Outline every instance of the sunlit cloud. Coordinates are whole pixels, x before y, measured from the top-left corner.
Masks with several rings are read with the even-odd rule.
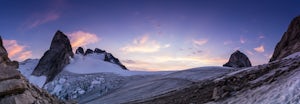
[[[265,46],[261,45],[258,47],[254,48],[255,51],[261,53],[265,51],[264,47]]]
[[[170,44],[166,44],[165,43],[164,48],[167,48],[171,46]]]
[[[12,59],[13,60],[23,61],[24,60],[31,57],[32,55],[31,51],[29,51],[25,49],[26,47],[26,46],[18,44],[19,43],[15,40],[3,40],[4,46],[7,50],[8,52],[8,57]]]
[[[133,53],[133,52],[144,53],[150,53],[157,52],[162,48],[160,44],[157,41],[153,40],[149,40],[149,36],[148,35],[144,35],[144,36],[134,39],[132,44],[127,45],[121,48],[120,50],[124,52]],[[163,47],[167,47],[166,48],[170,46],[171,45],[166,45]]]
[[[254,53],[252,51],[248,50],[246,50],[246,53],[249,55],[254,55]]]
[[[198,40],[193,40],[193,43],[199,46],[206,44],[208,41],[208,39],[200,39]]]
[[[96,34],[86,32],[82,31],[76,31],[74,32],[73,32],[69,34],[68,35],[70,39],[71,44],[73,49],[81,46],[85,46],[89,44],[95,43],[101,40]]]
[[[240,43],[244,44],[245,42],[246,44],[246,41],[242,36],[240,39]]]
[[[19,56],[18,59],[20,60],[24,60],[30,58],[32,56],[32,52],[30,51],[24,51],[26,52],[22,52]]]

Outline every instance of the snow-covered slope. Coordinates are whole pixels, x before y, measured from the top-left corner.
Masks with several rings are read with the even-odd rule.
[[[23,62],[19,63],[19,67],[18,69],[30,82],[31,83],[40,87],[41,89],[44,84],[46,80],[46,77],[44,76],[40,76],[40,77],[32,75],[31,74],[38,63],[40,61],[37,59],[28,59]]]
[[[179,71],[161,72],[153,72],[133,71],[123,70],[115,64],[103,61],[101,55],[93,54],[85,56],[77,55],[72,59],[70,64],[51,82],[50,82],[43,87],[52,94],[57,96],[62,99],[71,99],[76,100],[80,103],[95,104],[104,103],[102,104],[115,103],[144,103],[171,102],[176,100],[178,102],[191,102],[189,103],[200,102],[203,96],[207,100],[209,104],[224,104],[222,103],[239,104],[241,103],[246,104],[287,103],[296,104],[300,102],[300,67],[299,69],[300,60],[299,53],[295,53],[281,60],[275,61],[271,63],[242,69],[235,69],[227,67],[201,67]],[[41,87],[45,83],[45,78],[41,77],[38,78],[30,74],[38,62],[36,58],[35,60],[27,60],[21,63],[19,69],[23,75],[29,79],[31,83],[33,83]]]
[[[155,72],[137,71],[130,71],[121,69],[120,67],[112,63],[103,61],[104,57],[100,54],[90,54],[86,56],[83,56],[79,54],[75,54],[74,58],[72,59],[70,64],[66,66],[62,72],[56,76],[54,80],[46,84],[44,88],[52,94],[57,96],[62,99],[74,99],[82,103],[92,103],[96,102],[99,103],[99,101],[103,103],[117,103],[126,102],[134,100],[146,98],[162,94],[175,89],[179,89],[194,82],[203,80],[208,79],[212,79],[216,77],[221,76],[229,72],[233,71],[232,68],[224,67],[205,67],[190,69],[182,71]],[[20,68],[21,72],[29,78],[33,77],[30,74],[38,62],[38,60],[29,60],[21,63]],[[31,79],[31,83],[43,85],[44,81],[38,82]]]
[[[53,81],[47,83],[44,88],[52,94],[57,96],[62,99],[79,99],[86,96],[86,94],[95,94],[98,96],[105,94],[110,91],[119,88],[123,84],[129,80],[129,77],[137,75],[138,76],[150,76],[163,75],[173,72],[171,71],[156,72],[134,71],[124,70],[114,63],[103,61],[105,55],[99,54],[90,54],[83,56],[79,54],[75,54],[71,60],[70,64],[66,66],[62,72],[55,77]],[[46,77],[42,76],[38,77],[31,75],[32,72],[36,66],[39,60],[37,59],[29,59],[20,63],[19,69],[24,76],[29,79],[30,82],[42,88],[45,83]]]
[[[85,56],[84,56],[80,54],[75,54],[73,59],[71,59],[71,63],[64,68],[64,70],[70,72],[79,74],[83,74],[102,73],[110,73],[117,74],[123,76],[139,75],[156,74],[160,73],[158,74],[170,73],[166,71],[164,72],[153,72],[137,71],[133,71],[125,70],[121,69],[118,65],[109,62],[103,61],[104,57],[104,54],[99,54],[93,53],[95,54],[89,54]]]
[[[300,104],[300,57],[295,54],[281,60],[274,61],[270,63],[242,69],[217,77],[211,79],[205,80],[200,80],[196,82],[186,86],[183,88],[174,90],[152,97],[144,98],[144,99],[127,102],[125,103],[132,104],[140,104],[138,103],[149,104],[155,103],[162,104],[185,103],[193,103],[200,104],[204,103],[215,104]]]
[[[199,67],[201,68],[196,68],[170,73],[171,74],[152,76],[145,76],[141,77],[137,76],[127,77],[129,80],[122,86],[118,89],[109,93],[104,96],[98,96],[92,95],[88,98],[90,99],[80,99],[79,103],[96,104],[111,104],[109,103],[116,104],[122,103],[149,98],[175,90],[179,90],[193,83],[209,79],[213,79],[221,76],[234,70],[232,68],[224,67]]]
[[[276,73],[281,73],[280,77],[279,75],[276,79],[270,80],[274,82],[269,84],[264,84],[255,88],[251,89],[242,90],[238,92],[237,92],[231,97],[227,99],[218,101],[216,102],[211,102],[208,104],[299,104],[300,102],[300,69],[299,64],[300,66],[300,61],[299,52],[297,52],[282,59],[284,60],[279,60],[281,64],[284,64],[275,72],[269,72],[269,75],[265,75],[265,76],[253,81],[253,83],[260,81],[267,77],[267,76],[271,76],[272,74],[276,75]],[[235,74],[231,74],[228,76],[232,76]]]

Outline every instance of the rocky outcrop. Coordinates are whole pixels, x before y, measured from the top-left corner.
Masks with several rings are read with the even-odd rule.
[[[5,48],[4,48],[1,36],[0,37],[0,62],[1,62],[5,61],[3,62],[10,61],[8,57],[8,54]]]
[[[90,49],[87,49],[85,53],[85,55],[91,54],[95,52],[94,51]]]
[[[236,51],[232,54],[231,55],[229,61],[225,64],[223,66],[238,68],[245,67],[250,67],[252,66],[250,61],[246,55],[238,50]]]
[[[18,67],[18,62],[14,61],[10,61],[8,57],[7,58],[7,53],[5,49],[2,44],[2,40],[0,37],[0,52],[1,56],[0,57],[3,60],[0,60],[0,104],[51,104],[61,104],[65,103],[61,101],[54,97],[50,95],[45,91],[30,84],[27,79],[23,76],[21,74],[17,69]]]
[[[79,47],[77,48],[75,53],[78,54],[84,55],[84,49],[81,47]]]
[[[128,70],[119,60],[119,59],[115,57],[110,53],[109,53],[104,50],[98,49],[100,48],[95,48],[94,51],[91,49],[87,49],[86,52],[78,52],[85,49],[81,48],[83,47],[79,47],[76,51],[76,54],[80,54],[86,56],[84,55],[95,54],[93,53],[98,54],[103,54],[104,56],[104,60],[102,61],[104,61],[116,64],[122,68],[122,69],[127,70]],[[83,53],[85,54],[82,54]]]
[[[94,52],[97,53],[101,54],[102,53],[107,52],[98,48],[95,48]]]
[[[104,62],[105,61],[110,62],[118,65],[123,69],[128,70],[119,60],[119,59],[115,57],[110,53],[106,53],[105,56]]]
[[[287,31],[285,32],[280,41],[276,46],[272,58],[271,56],[270,62],[276,60],[281,59],[293,53],[298,52],[300,51],[300,16],[299,16],[295,18],[294,18],[290,24]]]
[[[32,75],[39,76],[43,76],[43,75],[47,77],[47,79],[46,83],[52,80],[57,74],[61,72],[66,65],[70,63],[70,57],[73,57],[74,53],[73,55],[72,48],[70,42],[68,38],[65,34],[60,31],[57,31],[54,36],[51,43],[50,49],[46,51],[40,60],[38,64],[32,73]]]

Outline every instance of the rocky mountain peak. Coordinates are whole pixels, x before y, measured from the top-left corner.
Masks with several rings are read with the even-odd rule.
[[[81,47],[79,47],[77,48],[75,53],[78,54],[84,55],[84,49]]]
[[[107,51],[103,50],[99,49],[100,48],[95,48],[94,52],[97,53],[105,53]]]
[[[231,55],[229,61],[225,64],[222,66],[233,67],[237,68],[246,67],[250,67],[252,66],[250,61],[246,55],[238,50],[236,51],[232,54]]]
[[[287,31],[284,34],[279,42],[276,46],[272,58],[271,56],[270,62],[276,60],[281,59],[289,55],[300,51],[300,20],[300,16],[298,16],[293,19],[290,24]]]
[[[1,36],[0,37],[0,62],[7,61],[9,60],[7,51],[6,50],[3,45],[3,42]]]
[[[95,52],[91,49],[87,49],[84,55],[86,55],[94,53]]]
[[[65,34],[60,31],[57,31],[54,36],[51,43],[50,49],[46,51],[40,60],[38,64],[32,73],[32,75],[38,76],[42,76],[43,75],[47,77],[47,79],[46,83],[52,80],[57,74],[61,72],[66,65],[70,63],[70,59],[69,58],[74,56],[74,52],[73,54],[72,49],[70,42],[68,38]]]
[[[53,38],[51,43],[50,50],[55,51],[66,51],[68,55],[69,54],[72,58],[74,54],[72,51],[72,48],[70,42],[70,41],[66,35],[62,32],[59,30],[55,33],[55,34]]]

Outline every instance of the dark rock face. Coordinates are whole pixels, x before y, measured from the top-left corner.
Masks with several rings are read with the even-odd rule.
[[[32,75],[40,76],[44,75],[48,78],[47,79],[46,83],[52,80],[57,74],[61,72],[66,65],[69,64],[70,59],[69,58],[69,57],[73,57],[74,55],[72,51],[71,45],[69,40],[67,36],[63,33],[61,31],[57,31],[54,36],[51,43],[50,49],[45,52],[43,56],[40,60],[38,64],[32,73]]]
[[[119,59],[114,57],[111,53],[106,53],[105,56],[104,62],[105,61],[117,64],[119,66],[123,69],[125,70],[129,70],[119,61]]]
[[[102,53],[107,52],[98,48],[95,48],[94,52],[97,53]]]
[[[233,53],[230,57],[229,61],[225,64],[222,66],[233,67],[237,68],[246,67],[250,67],[252,66],[250,61],[246,55],[238,50],[237,51]]]
[[[90,49],[87,49],[85,53],[85,55],[92,54],[94,51]]]
[[[62,104],[65,103],[52,96],[45,91],[30,84],[21,73],[17,70],[18,66],[18,62],[12,61],[11,62],[7,56],[7,54],[8,54],[2,44],[2,40],[0,37],[0,54],[1,54],[0,58],[3,59],[7,59],[5,60],[1,60],[0,63],[0,104],[51,104],[49,103],[56,104]]]
[[[81,54],[84,55],[84,49],[82,47],[78,47],[75,53],[77,54]]]
[[[271,56],[270,62],[276,60],[281,59],[296,52],[299,52],[300,50],[300,16],[299,16],[295,18],[294,18],[290,24],[288,30],[285,32],[280,41],[276,46],[272,58]]]
[[[0,62],[5,61],[9,61],[8,54],[5,48],[4,48],[1,36],[0,37]]]

